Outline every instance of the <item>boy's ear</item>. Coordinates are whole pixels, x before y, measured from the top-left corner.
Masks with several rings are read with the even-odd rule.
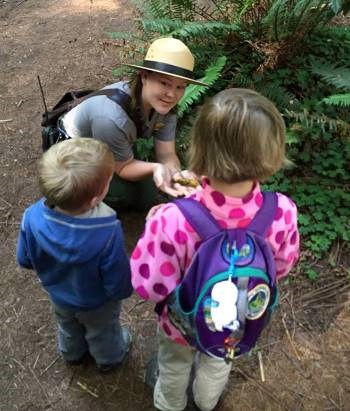
[[[100,198],[96,196],[94,197],[90,200],[90,208],[93,208],[98,205],[98,204],[100,200]]]

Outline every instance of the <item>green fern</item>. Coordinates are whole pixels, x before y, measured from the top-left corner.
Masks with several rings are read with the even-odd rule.
[[[135,0],[134,2],[137,10],[139,10],[143,16],[147,19],[148,18],[165,18],[169,17],[169,13],[168,13],[170,1],[168,0],[150,0],[146,1],[142,0]]]
[[[254,88],[252,78],[248,73],[238,72],[232,79],[232,84],[229,84],[230,86],[238,88]]]
[[[272,82],[267,82],[262,79],[262,80],[254,84],[256,90],[275,103],[281,111],[291,107],[291,101],[296,101],[293,94],[289,92],[283,87],[277,84],[270,83]]]
[[[191,22],[166,18],[159,19],[140,19],[142,30],[145,32],[159,33],[161,35],[167,35],[167,36],[180,38],[184,40],[190,38],[207,39],[210,37],[216,37],[218,33],[222,36],[231,32],[235,32],[239,34],[241,29],[240,25],[236,24],[229,24],[218,22],[198,22],[200,21]]]
[[[185,20],[193,20],[196,13],[197,4],[191,0],[154,0],[140,1],[134,1],[136,4],[136,8],[141,11],[145,18],[165,18]]]
[[[323,102],[328,105],[331,105],[343,107],[349,107],[350,105],[350,93],[347,93],[343,94],[338,94],[332,95],[322,99],[322,103]]]
[[[114,68],[112,71],[112,73],[113,77],[120,78],[125,76],[126,77],[132,74],[133,70],[130,68],[126,66],[120,66],[122,67]]]
[[[190,106],[199,100],[202,95],[206,92],[208,87],[204,86],[200,86],[192,84],[187,86],[183,97],[179,103],[177,111],[180,118]],[[205,83],[209,86],[213,85],[220,75],[225,66],[226,62],[226,56],[220,56],[212,65],[208,67],[203,78],[199,80]]]
[[[218,21],[230,23],[230,22],[237,21],[237,17],[243,14],[251,8],[255,2],[252,0],[244,0],[233,2],[230,0],[226,0],[205,2],[193,0],[138,0],[135,1],[137,9],[141,12],[145,19],[155,19],[162,18],[179,19],[187,22],[200,20],[205,21]]]
[[[129,32],[107,32],[107,34],[111,39],[120,40],[125,40],[129,41],[142,40],[137,36]]]
[[[262,24],[266,31],[268,38],[274,41],[278,41],[284,38],[294,36],[303,37],[305,34],[313,32],[318,27],[328,21],[334,16],[334,12],[331,11],[330,4],[325,4],[324,0],[301,0],[297,1],[283,0],[275,0],[266,15],[262,20]]]
[[[312,69],[313,73],[318,74],[326,83],[334,86],[341,90],[350,90],[350,69],[342,67],[337,67],[333,65],[319,65],[313,64]]]
[[[194,19],[195,12],[194,11],[195,4],[196,3],[191,0],[171,0],[170,3],[171,3],[169,8],[171,10],[171,14],[173,18],[181,19],[186,20],[190,20]],[[169,14],[169,9],[168,11]]]
[[[334,119],[329,117],[324,114],[317,114],[309,113],[308,110],[304,109],[303,112],[296,112],[289,110],[285,110],[285,116],[295,120],[300,123],[306,124],[306,127],[310,128],[317,124],[324,132],[327,127],[331,131],[335,131],[340,130],[342,135],[346,135],[350,133],[350,125],[346,122],[340,119]]]
[[[207,39],[210,37],[216,37],[219,32],[221,37],[229,33],[233,32],[240,33],[240,25],[236,24],[227,24],[219,22],[188,22],[182,26],[184,27],[175,30],[170,33],[171,36],[179,37],[183,39],[194,38],[203,39]]]
[[[239,10],[238,8],[237,12],[238,16],[238,20],[240,20],[245,14],[251,10],[254,5],[255,1],[256,0],[246,0],[242,2],[237,2],[241,4],[238,5]]]
[[[173,32],[180,29],[184,26],[184,22],[180,20],[166,18],[152,19],[139,19],[142,29],[146,33],[158,33],[162,36],[163,35],[171,36],[171,32]]]
[[[327,26],[322,29],[322,33],[325,37],[335,39],[333,40],[338,39],[342,41],[346,41],[349,42],[350,40],[350,31],[348,26]]]

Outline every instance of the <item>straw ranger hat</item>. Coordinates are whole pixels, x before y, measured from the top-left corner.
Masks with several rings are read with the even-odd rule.
[[[161,38],[154,41],[150,46],[143,61],[143,65],[127,64],[127,65],[135,68],[148,70],[172,76],[186,80],[190,83],[198,85],[206,86],[208,85],[197,80],[193,79],[194,57],[186,45],[180,40],[173,38]]]

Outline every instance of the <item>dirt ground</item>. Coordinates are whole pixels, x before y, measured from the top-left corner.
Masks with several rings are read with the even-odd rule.
[[[55,339],[56,331],[48,300],[33,272],[18,269],[15,262],[15,243],[23,209],[38,198],[35,165],[41,153],[40,119],[43,108],[36,77],[40,74],[49,107],[67,90],[101,86],[113,81],[111,71],[117,64],[116,54],[102,47],[107,31],[132,29],[133,15],[130,2],[125,0],[0,0],[0,174],[1,178],[0,191],[0,320],[0,411],[98,410],[152,411],[152,394],[144,383],[145,365],[149,356],[156,348],[156,324],[152,306],[142,303],[134,296],[126,302],[121,321],[130,327],[134,336],[133,347],[127,362],[119,369],[109,375],[100,375],[92,364],[75,367],[67,367],[57,355]],[[296,270],[281,288],[281,306],[270,327],[264,334],[259,346],[261,355],[256,352],[235,362],[229,384],[218,407],[218,411],[261,410],[350,410],[350,320],[348,264],[349,257],[338,244],[332,252],[338,267],[331,271],[322,264],[316,265],[321,279],[312,285]],[[127,246],[130,251],[142,229],[144,214],[125,213],[120,216],[126,233]]]

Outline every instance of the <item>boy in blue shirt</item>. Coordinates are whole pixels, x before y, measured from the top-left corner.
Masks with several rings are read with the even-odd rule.
[[[39,164],[39,185],[43,198],[25,210],[22,221],[17,244],[17,261],[21,267],[35,270],[44,288],[49,294],[58,324],[58,348],[64,360],[72,364],[80,364],[88,352],[93,356],[99,369],[103,372],[109,371],[122,362],[129,349],[131,337],[127,329],[120,326],[119,319],[121,307],[121,300],[130,296],[132,292],[129,262],[125,249],[122,229],[114,210],[102,202],[108,190],[114,167],[114,158],[107,145],[95,139],[75,138],[52,146],[43,156]]]

